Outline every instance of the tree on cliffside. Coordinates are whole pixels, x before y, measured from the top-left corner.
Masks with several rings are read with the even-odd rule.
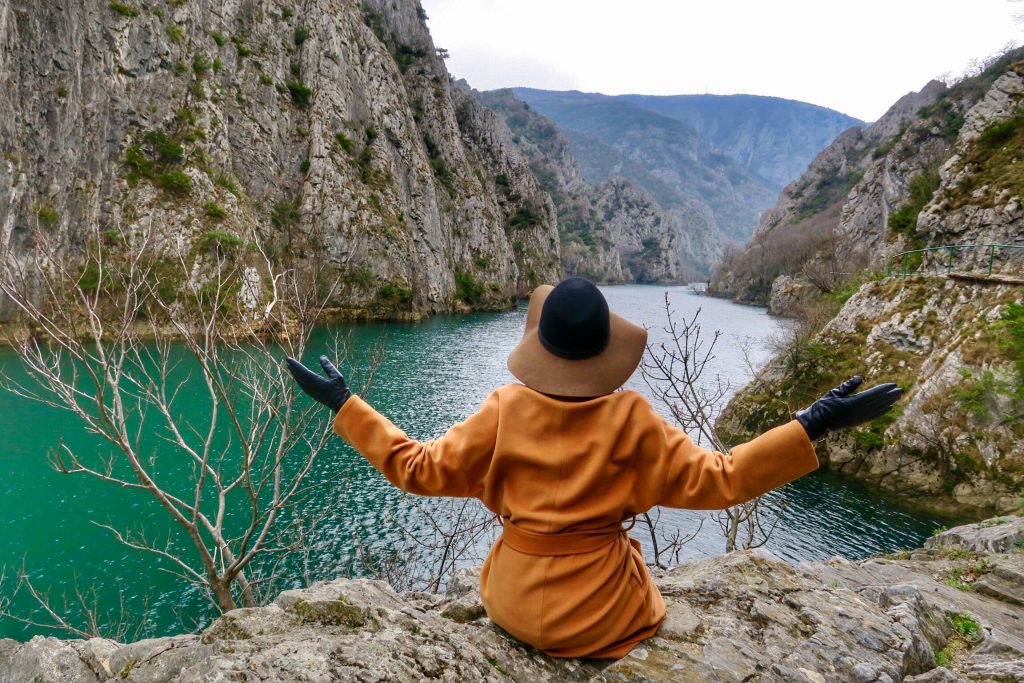
[[[126,546],[157,555],[162,569],[201,589],[220,611],[258,604],[279,587],[279,571],[290,555],[302,549],[317,521],[292,512],[312,495],[324,495],[324,485],[314,486],[310,477],[332,434],[326,417],[316,407],[301,399],[280,364],[285,355],[302,357],[318,316],[334,290],[316,277],[278,266],[253,233],[245,238],[223,229],[210,230],[191,250],[177,252],[153,232],[122,234],[112,230],[86,235],[84,257],[75,263],[59,252],[40,228],[30,258],[16,255],[4,244],[0,289],[21,311],[20,326],[12,342],[31,380],[3,377],[8,391],[65,412],[104,446],[89,450],[58,441],[50,462],[59,473],[85,475],[153,498],[179,530],[161,540],[136,528],[122,529],[96,522]],[[51,611],[48,626],[67,627]],[[23,574],[19,587],[37,597]],[[376,349],[368,376],[380,360]]]

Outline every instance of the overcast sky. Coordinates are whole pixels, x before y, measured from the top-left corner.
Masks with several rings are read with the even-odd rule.
[[[741,93],[777,96],[819,104],[865,120],[875,120],[900,96],[947,72],[961,73],[971,60],[993,54],[1010,41],[1021,42],[1023,25],[1013,17],[1024,10],[1023,0],[863,0],[856,2],[829,0],[435,0],[422,0],[436,46],[449,49],[448,71],[479,89],[520,86],[550,89],[642,94]]]

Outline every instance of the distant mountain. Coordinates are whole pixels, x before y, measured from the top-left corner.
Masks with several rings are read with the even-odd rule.
[[[714,230],[720,231],[722,244],[730,240],[745,241],[753,231],[761,212],[773,204],[777,191],[768,182],[753,175],[701,137],[693,128],[675,119],[616,98],[597,94],[514,89],[516,96],[553,121],[565,131],[587,181],[599,183],[614,177],[623,177],[648,191],[665,209],[687,208],[710,218]]]
[[[771,206],[782,186],[799,175],[809,161],[841,131],[858,120],[809,104],[764,97],[679,96],[675,97],[621,96],[516,88],[515,95],[558,124],[567,137],[588,181],[601,182],[615,176],[625,177],[651,194],[665,209],[680,208],[711,221],[723,241],[745,241],[754,230],[761,212]]]
[[[512,133],[512,139],[543,188],[550,196],[556,208],[563,270],[566,275],[581,275],[600,282],[670,282],[706,279],[721,248],[722,237],[715,227],[700,216],[677,209],[663,209],[651,194],[619,176],[597,183],[587,182],[571,150],[572,145],[556,124],[515,97],[511,90],[477,92],[461,80],[458,84],[485,106],[502,117]],[[595,152],[603,143],[593,140],[587,148]],[[612,150],[604,154],[616,159],[621,157]],[[658,181],[650,176],[648,187]]]
[[[834,110],[803,102],[778,98],[748,95],[690,95],[668,96],[625,95],[615,99],[634,104],[685,123],[750,172],[770,182],[779,189],[800,176],[812,159],[845,129],[865,123]]]

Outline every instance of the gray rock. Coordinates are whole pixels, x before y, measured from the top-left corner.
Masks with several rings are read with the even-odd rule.
[[[504,307],[537,284],[559,279],[559,240],[554,209],[501,119],[452,86],[414,0],[353,2],[313,0],[285,17],[276,2],[180,3],[168,8],[129,2],[139,14],[125,17],[107,4],[15,2],[8,5],[0,30],[3,63],[11,67],[0,104],[0,138],[5,142],[0,167],[0,235],[15,257],[31,270],[33,233],[40,227],[74,268],[81,261],[83,241],[106,230],[133,236],[153,227],[152,253],[202,263],[204,235],[217,228],[248,238],[252,229],[272,253],[288,253],[298,268],[311,273],[319,262],[340,282],[331,304],[341,316],[410,317],[465,308],[456,298],[455,273],[467,274],[482,285],[477,307]],[[160,132],[181,143],[180,160],[165,161],[145,149],[146,137]],[[253,310],[269,287],[249,272],[239,296]],[[185,173],[191,186],[186,193],[160,190],[158,173]],[[410,294],[398,301],[379,294],[386,284]],[[128,160],[138,144],[155,167]],[[223,208],[227,216],[212,218],[203,207],[210,202]],[[8,302],[0,301],[0,320],[12,314]]]
[[[1008,553],[1018,548],[1024,538],[1024,516],[1008,515],[994,518],[978,523],[963,525],[938,533],[925,541],[924,547],[931,549],[952,546],[959,546],[975,552],[994,553]],[[1012,579],[1017,577],[1006,577]]]
[[[923,560],[836,560],[793,567],[762,551],[737,552],[655,572],[655,579],[665,597],[669,613],[658,634],[616,662],[552,659],[508,636],[482,614],[475,571],[460,573],[445,595],[397,594],[381,581],[337,580],[282,593],[271,606],[228,612],[200,634],[155,639],[124,645],[99,639],[85,641],[36,638],[24,644],[0,640],[0,681],[147,681],[419,681],[519,681],[803,681],[816,683],[883,682],[945,683],[967,680],[1024,681],[1024,642],[1021,608],[992,596],[953,589],[936,579],[956,561],[943,557],[940,549],[923,551]],[[982,627],[980,640],[959,651],[953,670],[935,667],[934,653],[956,637],[950,617],[969,613]],[[991,567],[1018,567],[1024,556],[1015,553],[981,555]]]

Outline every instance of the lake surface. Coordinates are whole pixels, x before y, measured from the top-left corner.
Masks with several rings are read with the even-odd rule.
[[[145,496],[84,477],[61,475],[49,467],[46,456],[63,439],[71,443],[88,443],[81,427],[70,414],[0,393],[0,521],[0,566],[7,566],[8,582],[12,571],[23,565],[37,586],[58,597],[77,588],[94,591],[100,605],[117,605],[122,595],[129,620],[147,619],[144,635],[166,635],[205,623],[216,614],[204,597],[161,569],[157,559],[121,546],[93,521],[124,528],[136,524],[157,535],[173,533],[165,512]],[[434,438],[477,409],[492,388],[514,381],[504,361],[521,336],[526,306],[504,313],[435,317],[419,325],[371,324],[343,326],[355,355],[383,338],[387,354],[366,399],[416,439]],[[822,559],[836,554],[852,559],[919,545],[935,528],[954,521],[907,507],[887,495],[828,473],[814,473],[770,495],[773,502],[785,495],[786,511],[767,548],[787,560]],[[341,477],[345,483],[326,487],[322,496],[309,502],[308,515],[328,505],[331,513],[305,566],[315,579],[358,573],[359,548],[385,550],[397,543],[396,519],[411,530],[425,526],[419,510],[338,438],[323,456],[314,476],[321,481]],[[700,319],[707,335],[721,331],[711,372],[720,374],[735,391],[750,379],[741,347],[746,346],[754,362],[764,362],[769,355],[769,339],[780,332],[780,322],[759,309],[692,294],[685,287],[634,286],[603,287],[612,310],[651,329],[652,343],[665,338],[665,292],[680,317],[702,308]],[[682,550],[683,561],[720,554],[725,546],[718,527],[705,512],[662,510],[660,528],[693,531],[705,520],[697,536]],[[23,640],[47,630],[0,619],[0,636]],[[12,351],[0,349],[0,366],[13,375],[22,372]],[[636,374],[626,386],[650,396],[644,381]],[[28,616],[33,603],[19,595],[13,607]],[[302,570],[290,564],[291,585],[302,585]],[[650,555],[649,537],[638,527],[633,532]],[[313,361],[323,344],[312,343],[307,361]],[[322,338],[340,329],[320,330]]]

